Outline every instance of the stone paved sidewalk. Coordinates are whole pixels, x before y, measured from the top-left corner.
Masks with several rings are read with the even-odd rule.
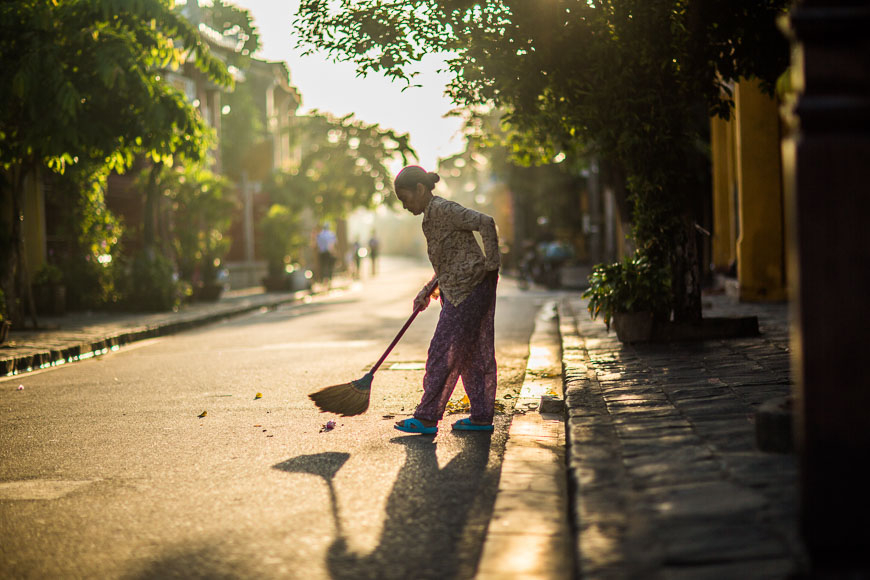
[[[251,290],[230,292],[216,302],[190,303],[177,312],[145,313],[71,313],[60,318],[40,317],[40,330],[21,330],[11,333],[8,341],[0,345],[0,377],[8,376],[94,356],[133,342],[181,331],[261,308],[273,308],[283,304],[296,301],[310,295],[309,291],[277,293],[264,293],[260,287]]]
[[[761,337],[650,345],[622,345],[601,321],[590,321],[584,300],[570,296],[559,304],[566,392],[569,479],[574,502],[573,519],[577,533],[575,546],[581,578],[693,579],[783,579],[801,573],[807,565],[797,531],[796,455],[759,452],[755,438],[755,412],[762,402],[789,394],[790,385],[787,305],[743,305],[724,295],[705,297],[705,316],[758,315]]]

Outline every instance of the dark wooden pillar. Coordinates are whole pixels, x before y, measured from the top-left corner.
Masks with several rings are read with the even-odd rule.
[[[787,20],[794,44],[793,75],[796,96],[786,111],[791,131],[783,146],[790,237],[789,262],[793,310],[793,366],[796,382],[796,442],[800,458],[801,529],[810,557],[814,578],[864,578],[870,571],[870,482],[863,474],[870,461],[870,1],[808,0],[797,2]]]

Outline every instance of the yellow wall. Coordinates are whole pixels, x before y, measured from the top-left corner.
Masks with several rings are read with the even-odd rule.
[[[740,288],[740,299],[748,301],[780,301],[786,298],[784,219],[779,116],[777,101],[763,94],[756,82],[740,82],[736,88],[736,140],[739,212],[739,236],[737,243],[738,277]]]
[[[733,159],[733,123],[717,117],[711,120],[711,143],[713,162],[712,166],[713,208],[712,265],[716,272],[726,272],[736,258],[736,234],[734,208],[735,173]]]
[[[719,271],[724,271],[736,258],[739,299],[743,301],[781,301],[787,299],[782,167],[780,141],[780,120],[777,100],[762,93],[756,81],[744,81],[735,84],[735,108],[731,122],[715,119],[711,121],[711,139],[713,163],[713,204],[714,214],[713,265]]]

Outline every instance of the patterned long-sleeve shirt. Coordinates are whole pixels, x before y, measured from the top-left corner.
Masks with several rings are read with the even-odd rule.
[[[494,218],[434,195],[425,210],[422,226],[427,242],[429,259],[434,269],[440,290],[449,302],[454,305],[460,304],[483,279],[487,271],[498,270],[500,263],[497,231]],[[480,233],[484,248],[483,253],[474,236],[474,230]]]

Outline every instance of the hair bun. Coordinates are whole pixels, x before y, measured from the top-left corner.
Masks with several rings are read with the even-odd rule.
[[[427,175],[429,178],[432,184],[438,183],[440,181],[440,177],[437,173],[433,172],[428,172]]]

